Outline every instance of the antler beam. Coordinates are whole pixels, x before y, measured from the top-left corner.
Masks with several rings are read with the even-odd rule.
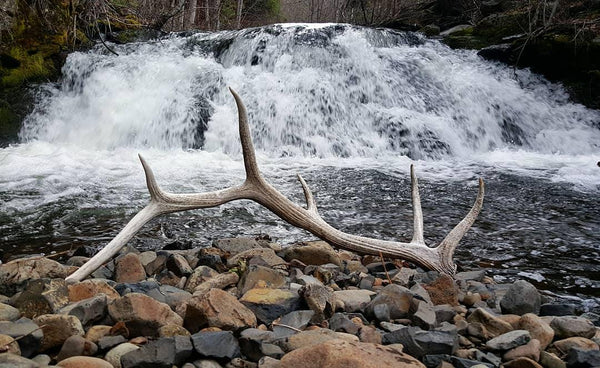
[[[474,222],[483,205],[484,189],[483,181],[479,179],[479,189],[476,201],[467,215],[446,237],[436,248],[426,246],[423,235],[423,220],[417,179],[411,164],[411,187],[414,221],[414,235],[410,243],[388,241],[347,234],[333,227],[323,220],[318,212],[315,200],[308,186],[299,174],[298,179],[302,185],[307,204],[306,208],[299,206],[291,201],[272,186],[263,178],[258,167],[247,119],[246,108],[237,93],[230,89],[237,106],[239,118],[239,129],[246,175],[246,179],[242,185],[211,192],[187,194],[176,194],[163,191],[159,186],[148,163],[140,156],[146,176],[147,186],[151,197],[148,205],[143,209],[123,228],[119,234],[91,259],[65,280],[69,283],[82,280],[113,257],[139,230],[147,222],[160,215],[175,212],[203,208],[215,207],[234,200],[247,199],[257,202],[294,226],[299,227],[336,246],[363,254],[382,254],[389,257],[405,259],[425,268],[451,275],[455,273],[456,267],[453,261],[453,254],[458,243]]]

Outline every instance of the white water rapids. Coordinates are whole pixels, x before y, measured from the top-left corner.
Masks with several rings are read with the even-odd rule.
[[[294,174],[300,171],[308,180],[327,219],[347,231],[388,238],[410,237],[411,227],[407,172],[413,162],[423,183],[426,239],[439,240],[468,210],[476,194],[476,179],[481,176],[488,182],[488,195],[481,219],[461,246],[463,260],[475,255],[482,265],[503,268],[503,273],[529,272],[545,279],[554,277],[547,287],[581,284],[592,295],[600,288],[598,199],[600,184],[600,112],[570,102],[563,89],[526,70],[517,70],[481,59],[474,51],[453,50],[421,35],[340,25],[279,25],[239,31],[175,35],[156,41],[112,46],[120,56],[111,55],[101,45],[90,51],[69,54],[60,83],[41,86],[34,112],[27,117],[20,135],[21,143],[0,149],[0,224],[2,247],[11,254],[82,245],[103,245],[146,201],[145,182],[136,154],[140,152],[148,159],[163,187],[173,191],[208,191],[240,183],[244,176],[237,133],[235,104],[226,87],[236,89],[246,104],[260,165],[269,181],[296,200],[302,200]],[[159,220],[160,227],[148,226],[138,241],[158,246],[173,238],[205,243],[214,238],[267,232],[285,243],[310,236],[292,228],[257,206],[239,201],[215,210],[203,210]],[[560,276],[561,264],[537,270],[538,257],[570,257],[581,270],[577,276]]]

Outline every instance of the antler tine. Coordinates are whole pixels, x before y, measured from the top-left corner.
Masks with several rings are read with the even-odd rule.
[[[300,182],[302,186],[305,197],[307,204],[307,210],[311,212],[318,213],[316,202],[310,189],[305,181],[300,174],[297,174],[297,177]]]
[[[245,168],[247,181],[262,180],[262,177],[256,161],[256,157],[251,134],[248,123],[247,112],[244,104],[239,95],[231,88],[229,89],[235,100],[238,111],[239,127],[239,131]]]
[[[455,250],[459,242],[472,225],[482,209],[485,190],[485,187],[483,179],[479,178],[479,184],[477,197],[471,209],[461,222],[457,224],[437,247],[446,272],[453,274],[455,271],[456,267],[452,261]]]
[[[414,165],[411,164],[410,168],[411,184],[411,190],[413,210],[414,231],[413,236],[411,243],[425,244],[424,240],[423,217],[420,199],[418,184],[418,180],[415,173],[414,169]]]

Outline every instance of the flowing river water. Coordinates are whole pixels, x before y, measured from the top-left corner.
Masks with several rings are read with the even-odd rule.
[[[120,54],[115,56],[101,46],[89,51],[69,54],[60,82],[38,87],[35,111],[25,119],[19,143],[0,149],[0,246],[5,260],[20,254],[45,253],[83,246],[99,247],[108,242],[149,199],[137,153],[145,155],[163,188],[177,192],[210,191],[241,183],[244,177],[235,106],[227,87],[232,87],[241,95],[247,107],[259,163],[268,181],[299,204],[304,200],[295,175],[300,172],[311,186],[324,219],[345,232],[384,239],[409,240],[413,234],[408,167],[413,163],[420,179],[426,243],[436,245],[467,212],[475,199],[479,176],[486,181],[486,197],[482,214],[458,246],[456,262],[467,269],[479,266],[491,269],[498,282],[524,277],[542,289],[580,297],[591,309],[599,306],[600,284],[600,112],[571,103],[562,88],[526,70],[517,70],[481,59],[474,51],[454,50],[418,34],[331,24],[325,25],[279,25],[229,32],[174,34],[156,41],[111,46]],[[308,232],[292,227],[255,203],[240,201],[213,208],[162,216],[149,224],[130,242],[137,247],[156,249],[175,242],[182,246],[208,245],[214,238],[266,234],[284,244],[312,238]]]

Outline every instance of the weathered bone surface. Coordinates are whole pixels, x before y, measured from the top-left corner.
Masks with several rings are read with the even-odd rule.
[[[482,207],[484,194],[484,182],[479,179],[479,191],[474,205],[466,216],[445,238],[436,248],[425,245],[423,234],[423,220],[417,178],[411,165],[411,182],[414,222],[414,237],[409,243],[388,241],[352,235],[334,228],[324,221],[318,212],[315,200],[308,186],[299,174],[298,178],[303,188],[307,204],[304,208],[292,202],[268,183],[264,179],[259,170],[248,124],[246,110],[239,96],[231,90],[238,108],[240,137],[246,174],[246,180],[241,185],[213,192],[186,194],[176,194],[163,191],[158,185],[149,164],[140,156],[151,198],[149,204],[137,214],[109,244],[65,280],[69,282],[76,282],[82,280],[113,257],[135,234],[145,224],[156,216],[173,212],[218,206],[234,200],[245,199],[253,200],[267,208],[292,225],[302,228],[335,246],[364,254],[382,254],[388,257],[405,259],[425,268],[451,275],[455,273],[456,267],[453,261],[453,254],[458,243],[474,222]]]

